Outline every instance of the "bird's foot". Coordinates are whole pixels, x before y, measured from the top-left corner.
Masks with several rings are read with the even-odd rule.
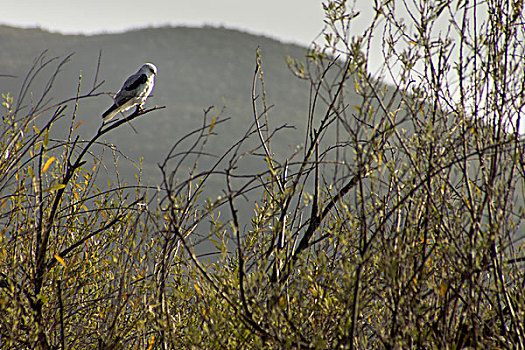
[[[143,105],[138,105],[136,108],[135,114],[136,113],[142,113],[146,110],[141,106]]]

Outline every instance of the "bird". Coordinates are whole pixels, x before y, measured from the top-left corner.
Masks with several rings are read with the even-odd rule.
[[[157,69],[155,65],[151,63],[145,63],[136,73],[127,78],[120,90],[115,94],[113,105],[102,114],[103,122],[107,122],[120,112],[123,112],[137,105],[137,109],[142,109],[142,106],[152,91],[154,86],[154,80],[157,73]]]

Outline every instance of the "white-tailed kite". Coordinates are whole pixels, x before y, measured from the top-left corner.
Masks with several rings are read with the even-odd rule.
[[[107,111],[103,113],[102,117],[106,123],[107,122],[120,112],[123,112],[133,107],[138,105],[138,108],[142,108],[142,106],[151,92],[154,86],[154,79],[158,69],[152,63],[145,63],[138,71],[138,72],[132,75],[126,80],[121,88],[114,97],[114,103]]]

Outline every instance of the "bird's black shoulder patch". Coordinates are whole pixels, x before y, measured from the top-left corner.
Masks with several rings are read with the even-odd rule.
[[[147,80],[147,78],[146,74],[141,74],[134,82],[124,89],[127,91],[130,91],[136,89],[140,84],[144,84]]]

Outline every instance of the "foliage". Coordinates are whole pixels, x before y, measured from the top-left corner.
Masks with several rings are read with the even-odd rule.
[[[265,85],[262,54],[258,49],[251,91],[252,121],[243,136],[224,151],[209,146],[213,137],[224,135],[229,119],[206,109],[202,125],[176,142],[160,165],[163,180],[156,190],[139,185],[116,184],[103,191],[93,182],[103,161],[98,156],[90,167],[84,161],[100,136],[141,115],[138,111],[110,126],[102,126],[91,140],[82,144],[73,136],[78,127],[73,111],[69,132],[64,141],[48,138],[54,122],[65,115],[65,106],[96,95],[97,84],[86,94],[43,111],[36,102],[30,109],[5,94],[2,145],[2,226],[0,270],[0,335],[6,348],[217,348],[376,348],[401,349],[524,348],[525,300],[522,245],[524,159],[520,123],[524,100],[522,2],[375,1],[375,18],[361,37],[351,37],[351,26],[357,15],[345,1],[326,1],[325,44],[313,45],[304,61],[289,59],[290,70],[311,86],[304,144],[285,157],[273,142],[278,133],[287,134],[287,125],[275,125]],[[384,70],[377,78],[369,73],[370,52],[378,36],[383,44]],[[223,192],[209,194],[206,187],[222,182]],[[47,115],[48,123],[38,128],[33,121]],[[265,170],[245,168],[246,159]],[[386,74],[394,84],[386,89],[382,79]],[[448,25],[446,32],[436,29],[445,18]],[[357,93],[360,99],[348,101],[351,92]],[[483,11],[489,14],[486,20],[477,15]]]
[[[42,55],[36,59],[22,86],[22,92],[16,101],[8,94],[4,95],[4,111],[1,148],[1,219],[2,226],[0,267],[1,341],[4,348],[33,348],[36,344],[43,349],[53,348],[59,345],[63,348],[82,345],[114,348],[123,334],[133,334],[136,323],[143,318],[144,311],[136,307],[137,300],[132,298],[134,289],[144,291],[144,274],[148,272],[145,257],[149,254],[148,219],[140,205],[145,199],[143,185],[129,186],[120,183],[107,190],[100,190],[95,183],[101,164],[102,157],[93,156],[94,164],[89,166],[85,158],[99,137],[151,110],[137,111],[124,119],[109,125],[102,125],[94,137],[87,142],[80,142],[76,131],[83,123],[75,119],[79,101],[99,95],[96,77],[92,89],[85,95],[80,96],[80,82],[77,96],[53,106],[45,106],[46,95],[51,92],[55,79],[68,57],[58,63],[41,97],[26,106],[31,83],[43,69],[56,63],[57,59],[47,59]],[[73,107],[67,139],[59,140],[50,138],[50,131],[57,120],[66,117],[67,107]],[[40,129],[37,122],[47,117],[46,123]]]

